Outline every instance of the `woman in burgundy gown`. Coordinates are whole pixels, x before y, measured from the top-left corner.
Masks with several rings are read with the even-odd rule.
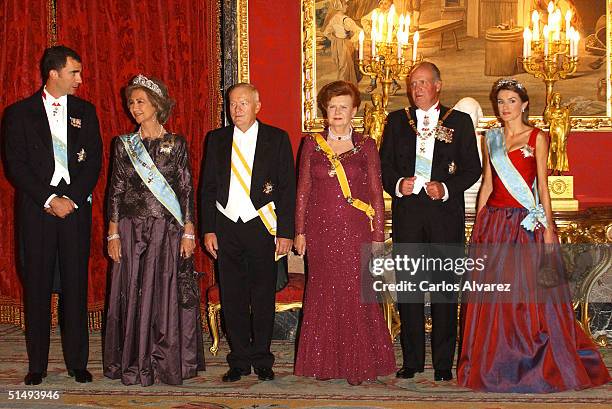
[[[563,271],[558,239],[553,221],[547,179],[548,140],[542,132],[528,124],[528,96],[524,85],[512,79],[501,79],[493,86],[492,99],[497,102],[497,114],[503,122],[503,128],[489,129],[484,146],[483,181],[478,202],[478,212],[471,238],[471,257],[488,255],[485,269],[467,278],[490,283],[510,283],[512,293],[463,293],[461,350],[457,372],[459,384],[477,390],[500,392],[543,393],[586,388],[603,384],[611,379],[595,345],[584,333],[575,320],[568,286]],[[535,196],[529,189],[534,186]]]
[[[302,255],[308,250],[308,274],[295,369],[295,375],[314,377],[318,379],[345,379],[352,385],[393,373],[396,369],[394,353],[388,330],[385,325],[381,308],[377,303],[365,303],[364,299],[374,299],[370,276],[362,274],[361,254],[363,245],[381,248],[384,238],[384,212],[379,157],[374,140],[351,130],[351,121],[360,103],[359,90],[352,84],[341,80],[325,85],[318,95],[318,105],[326,115],[329,126],[322,134],[307,136],[304,141],[300,160],[296,214],[296,231],[295,246],[298,253]]]

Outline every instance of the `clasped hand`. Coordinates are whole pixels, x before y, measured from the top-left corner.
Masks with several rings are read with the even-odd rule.
[[[59,217],[63,219],[75,210],[75,205],[73,201],[69,198],[56,196],[49,203],[50,207],[44,208],[45,212],[53,216]]]

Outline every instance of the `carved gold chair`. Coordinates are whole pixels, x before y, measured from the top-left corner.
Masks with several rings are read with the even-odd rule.
[[[280,312],[302,308],[302,304],[305,285],[305,278],[304,274],[298,273],[289,273],[289,281],[284,289],[276,293],[275,306],[275,311]],[[221,304],[218,284],[214,285],[207,290],[207,298],[209,325],[211,336],[213,340],[213,344],[209,349],[213,356],[216,356],[219,346],[219,329]]]

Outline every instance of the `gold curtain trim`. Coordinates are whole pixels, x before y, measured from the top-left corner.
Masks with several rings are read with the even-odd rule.
[[[47,7],[47,22],[48,46],[52,46],[57,45],[57,0],[48,0]]]

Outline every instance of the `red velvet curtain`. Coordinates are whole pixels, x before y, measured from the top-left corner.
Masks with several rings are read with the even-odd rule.
[[[0,8],[0,116],[2,116],[6,107],[16,101],[32,94],[40,87],[42,81],[39,72],[39,59],[48,42],[47,8],[49,0],[33,0],[25,2],[21,0],[1,0]],[[4,167],[0,165],[0,323],[22,324],[22,315],[21,304],[22,290],[16,267],[16,257],[14,219],[14,189],[6,179]]]
[[[168,87],[170,95],[177,103],[165,129],[185,136],[190,146],[190,156],[194,183],[197,188],[205,133],[219,125],[221,104],[220,77],[219,6],[217,1],[203,0],[158,0],[149,2],[117,0],[57,0],[57,43],[74,49],[82,56],[84,81],[77,95],[96,105],[104,146],[104,161],[100,178],[93,195],[94,200],[89,283],[89,308],[94,327],[98,327],[104,305],[109,260],[106,256],[105,198],[111,141],[114,136],[133,131],[135,126],[125,108],[121,92],[130,78],[139,73],[160,78]],[[2,63],[0,69],[12,74],[12,80],[7,80],[6,74],[1,77],[5,83],[3,89],[12,88],[24,91],[17,84],[30,83],[41,76],[23,70],[37,65],[26,58],[39,58],[46,44],[44,40],[33,45],[26,35],[48,32],[44,22],[39,30],[32,30],[32,17],[13,12],[0,18],[6,23],[14,19],[23,22],[10,37],[17,38],[22,47],[14,46],[7,37],[3,35]],[[14,254],[12,237],[10,243],[0,242],[2,262],[12,274],[0,282],[0,295],[8,288],[14,298],[19,289],[14,280]],[[212,264],[199,245],[196,251],[196,269],[207,273],[202,284],[203,289],[212,283]],[[5,232],[13,224],[12,214],[0,217]],[[26,54],[19,59],[15,56],[4,58],[8,47],[14,55]],[[27,95],[40,86],[39,79],[28,90]],[[4,204],[7,196],[3,194],[1,199]],[[4,189],[5,182],[3,178],[0,189]],[[37,11],[46,9],[39,5]],[[9,1],[18,5],[17,0]]]

